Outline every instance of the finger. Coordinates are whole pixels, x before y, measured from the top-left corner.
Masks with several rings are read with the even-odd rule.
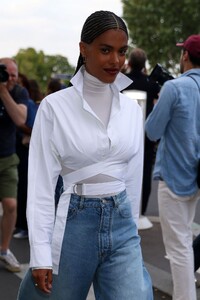
[[[46,275],[46,285],[49,290],[53,289],[52,288],[52,270],[48,270],[47,274]]]
[[[52,273],[52,270],[36,269],[32,271],[33,279],[34,277],[35,287],[40,289],[42,291],[49,294],[50,292],[51,294],[52,281],[52,277],[49,278],[51,278],[51,282],[49,284],[48,277],[49,277],[48,274],[49,272]]]
[[[45,274],[42,274],[41,278],[40,276],[40,284],[39,286],[42,291],[49,294],[50,292],[51,294],[52,282],[53,281],[49,282],[49,274],[51,270],[46,270]]]

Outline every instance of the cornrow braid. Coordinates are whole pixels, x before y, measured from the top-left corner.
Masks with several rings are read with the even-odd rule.
[[[118,16],[112,12],[108,11],[104,11],[100,10],[102,11],[97,11],[91,14],[86,20],[83,26],[81,34],[81,41],[82,41],[88,44],[92,43],[96,37],[97,38],[100,35],[106,31],[110,29],[120,29],[124,31],[128,38],[128,31],[124,21]],[[80,53],[76,69],[74,75],[77,73],[80,68],[84,63],[84,61],[82,56]]]

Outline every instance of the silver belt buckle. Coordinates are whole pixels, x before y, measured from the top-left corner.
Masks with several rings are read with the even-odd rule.
[[[82,193],[82,186],[84,185],[80,184],[76,184],[73,186],[73,190],[74,194],[80,195],[81,197]]]

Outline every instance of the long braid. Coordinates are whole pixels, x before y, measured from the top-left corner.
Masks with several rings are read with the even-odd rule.
[[[85,42],[85,43],[89,44],[93,42],[93,40],[106,31],[110,29],[119,29],[123,30],[126,34],[128,37],[128,33],[127,28],[124,21],[118,16],[112,12],[108,11],[104,11],[100,10],[102,11],[97,11],[91,14],[86,20],[83,26],[81,34],[81,41]],[[77,73],[80,68],[84,63],[84,59],[80,53],[79,57],[74,75]]]

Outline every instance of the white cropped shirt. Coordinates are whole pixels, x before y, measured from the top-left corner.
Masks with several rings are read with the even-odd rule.
[[[70,194],[75,190],[75,184],[97,175],[109,176],[117,180],[109,182],[89,185],[88,193],[96,195],[99,188],[102,189],[102,194],[117,193],[125,188],[132,205],[133,217],[137,225],[139,215],[142,179],[143,167],[143,127],[142,112],[138,103],[119,92],[130,84],[130,80],[120,72],[114,83],[110,84],[113,96],[110,118],[107,128],[92,110],[83,97],[83,67],[71,80],[73,86],[47,96],[41,103],[37,113],[31,137],[29,155],[28,188],[27,214],[30,248],[30,267],[53,267],[54,274],[58,273],[60,254],[70,198]],[[61,195],[55,218],[55,203],[54,196],[57,179],[59,174],[63,175],[64,185],[64,193]]]

